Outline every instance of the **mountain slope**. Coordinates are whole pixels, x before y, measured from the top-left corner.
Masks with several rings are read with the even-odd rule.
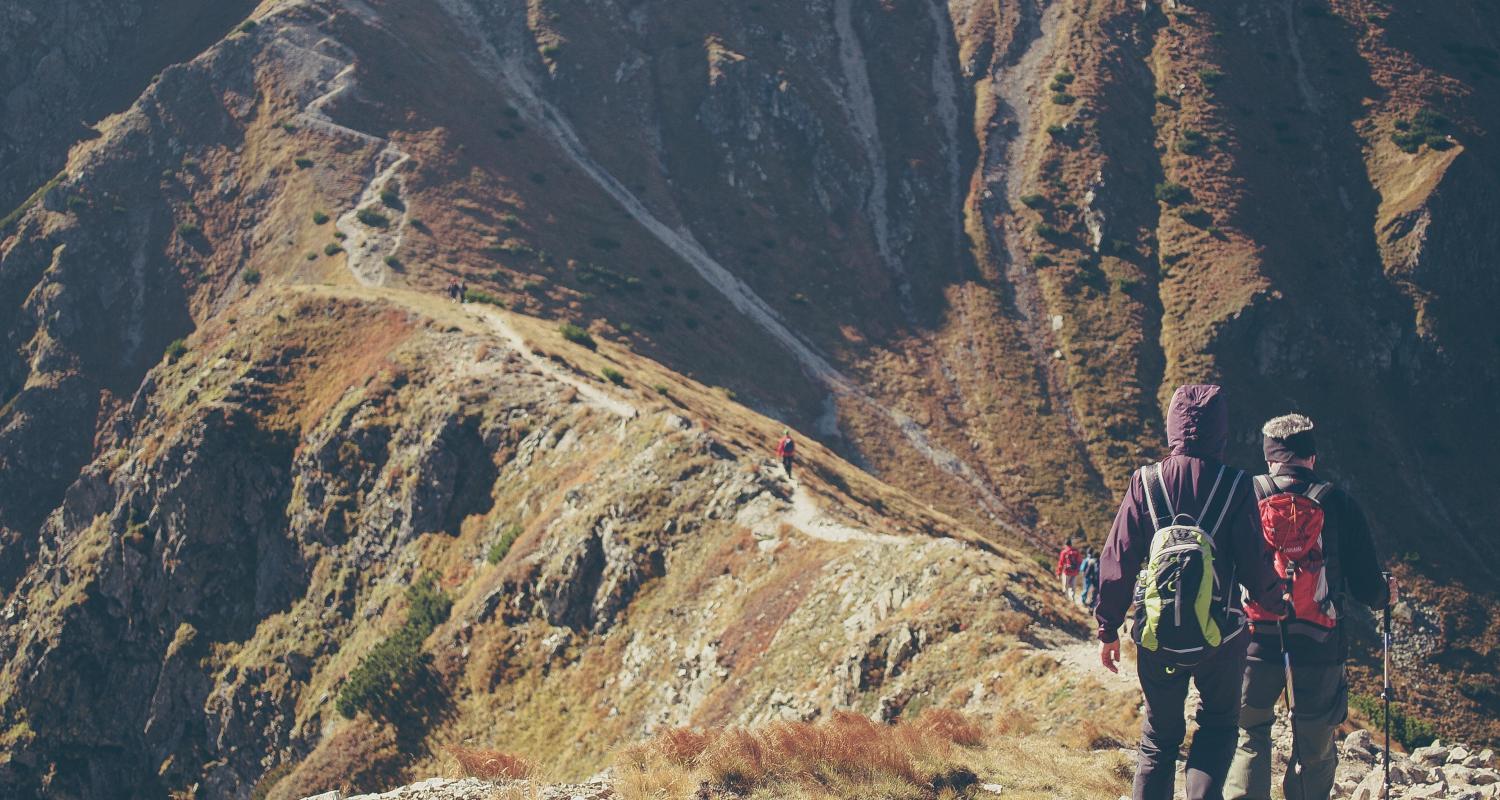
[[[515,478],[539,499],[590,473],[612,501],[634,509],[633,474],[599,456],[640,457],[667,423],[650,407],[688,386],[705,434],[745,463],[786,423],[801,430],[826,495],[797,497],[683,445],[645,458],[659,476],[704,459],[796,523],[864,506],[857,529],[889,534],[926,530],[1039,551],[1076,532],[1099,542],[1130,469],[1162,453],[1160,403],[1180,381],[1222,380],[1232,393],[1236,462],[1256,463],[1258,420],[1297,407],[1320,420],[1324,470],[1364,502],[1381,545],[1415,589],[1399,657],[1413,703],[1471,741],[1495,738],[1494,494],[1473,478],[1496,468],[1491,408],[1500,369],[1492,205],[1496,14],[1484,3],[1461,2],[1439,15],[1407,3],[1289,0],[1243,8],[1181,2],[758,2],[711,9],[570,0],[511,3],[301,0],[263,3],[243,26],[153,3],[102,18],[81,1],[36,16],[0,77],[12,94],[39,76],[114,89],[13,117],[0,196],[17,206],[0,230],[0,591],[6,594],[4,733],[20,746],[9,780],[33,787],[50,762],[99,765],[74,787],[213,785],[235,793],[326,739],[316,725],[378,626],[325,617],[313,590],[401,625],[400,584],[433,569],[446,590],[471,591],[460,562],[505,530],[507,414],[552,421],[593,408],[578,435],[600,443]],[[507,307],[553,352],[552,322],[576,322],[606,344],[642,415],[620,443],[601,421],[630,405],[596,377],[606,363],[583,351],[564,359],[589,366],[566,381],[505,334],[431,300],[455,277]],[[713,617],[666,564],[618,562],[632,600],[520,599],[573,610],[524,617],[568,630],[579,658],[602,658],[575,637],[651,598]],[[863,539],[815,543],[755,579],[827,600],[838,551],[883,552]],[[90,696],[102,665],[70,665],[80,643],[124,669],[132,711],[87,737],[89,705],[27,698]],[[94,133],[39,135],[55,119],[122,107],[140,77],[196,47],[231,33],[151,80],[126,111],[91,123]],[[752,641],[737,699],[785,680]],[[719,489],[705,476],[676,507],[645,516],[697,521]],[[592,759],[664,707],[643,702],[610,735],[577,745]],[[660,529],[625,548],[711,561]],[[76,35],[98,44],[57,73],[34,69]],[[788,693],[787,707],[821,710],[834,686],[811,683]],[[397,407],[367,411],[378,437],[337,415],[377,394]],[[534,532],[537,562],[565,561],[562,533]],[[785,658],[816,673],[807,632],[830,622],[817,614]],[[191,686],[149,713],[167,654],[172,682]],[[461,398],[469,379],[497,381],[498,406]],[[703,697],[712,719],[738,719],[755,705]],[[529,650],[507,679],[541,680],[546,660]],[[412,457],[431,486],[375,473]],[[593,678],[586,670],[535,699],[555,704]],[[452,735],[490,717],[455,700]],[[440,673],[446,692],[481,679],[452,664]],[[986,569],[967,548],[945,577]],[[68,14],[101,27],[51,34]],[[283,639],[300,643],[295,666],[275,660]],[[488,368],[476,342],[515,358]],[[428,465],[417,452],[435,440],[444,457]],[[582,722],[539,728],[567,738]]]
[[[13,791],[78,797],[190,788],[216,796],[241,795],[277,765],[303,763],[292,780],[358,764],[389,780],[436,746],[506,729],[510,743],[581,779],[620,743],[665,726],[816,717],[844,707],[895,716],[985,684],[1039,641],[1078,624],[1078,612],[1056,606],[1044,575],[1023,557],[982,544],[953,522],[868,479],[813,443],[805,445],[806,474],[796,484],[777,478],[755,444],[774,434],[772,423],[611,344],[590,352],[532,320],[405,293],[310,289],[264,292],[237,308],[236,319],[199,331],[186,355],[155,368],[119,423],[119,443],[92,464],[44,529],[42,555],[9,604],[0,692],[11,726],[4,778]],[[451,615],[426,634],[421,668],[399,682],[413,709],[369,700],[353,722],[338,716],[357,667],[399,626],[423,574],[452,601]],[[350,739],[373,747],[387,730],[398,749],[349,755]],[[610,364],[626,376],[620,388],[597,376]]]

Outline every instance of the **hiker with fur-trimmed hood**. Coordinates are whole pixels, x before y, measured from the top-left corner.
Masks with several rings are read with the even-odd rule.
[[[1220,386],[1187,384],[1175,390],[1165,420],[1171,453],[1164,461],[1135,471],[1100,557],[1100,582],[1095,610],[1103,666],[1117,672],[1120,655],[1118,631],[1133,603],[1138,609],[1131,631],[1138,646],[1137,668],[1146,706],[1132,800],[1170,800],[1173,796],[1178,753],[1186,733],[1184,710],[1190,679],[1199,690],[1198,726],[1186,762],[1186,797],[1190,800],[1219,799],[1237,740],[1240,692],[1248,636],[1244,634],[1239,585],[1267,606],[1280,610],[1280,582],[1263,547],[1249,477],[1222,462],[1228,438],[1228,409]]]
[[[1263,452],[1270,472],[1255,479],[1264,543],[1281,574],[1288,575],[1292,605],[1287,618],[1249,603],[1252,633],[1242,691],[1239,741],[1224,796],[1230,800],[1269,800],[1271,793],[1272,729],[1276,701],[1286,688],[1286,671],[1291,673],[1295,709],[1293,758],[1282,782],[1286,800],[1329,797],[1338,764],[1334,736],[1347,715],[1348,689],[1343,667],[1349,651],[1344,625],[1345,598],[1350,597],[1377,611],[1397,598],[1397,582],[1383,576],[1365,516],[1353,498],[1314,473],[1317,455],[1313,420],[1296,413],[1270,419],[1263,427]],[[1283,662],[1283,634],[1289,662]]]

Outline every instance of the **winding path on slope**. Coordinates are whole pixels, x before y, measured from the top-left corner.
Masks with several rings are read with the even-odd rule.
[[[392,141],[345,125],[331,118],[325,108],[333,102],[357,92],[355,58],[348,48],[305,23],[293,20],[289,12],[295,6],[290,6],[261,19],[261,26],[276,26],[274,46],[292,63],[303,68],[301,77],[317,86],[322,92],[305,104],[297,116],[304,125],[337,137],[347,137],[378,147],[369,176],[351,207],[337,217],[334,228],[344,235],[347,268],[362,286],[384,286],[390,271],[385,260],[399,252],[408,218],[405,202],[383,203],[382,194],[390,188],[403,197],[405,186],[399,170],[411,157]],[[379,27],[379,19],[373,10],[359,3],[348,3],[344,6],[368,25]],[[385,224],[369,225],[360,220],[360,211],[376,212],[387,219]],[[330,79],[319,80],[320,68],[337,70]]]
[[[441,0],[443,5],[462,30],[474,32],[479,46],[469,55],[476,68],[506,90],[517,109],[533,124],[548,134],[566,157],[607,194],[644,229],[681,258],[743,314],[758,325],[794,357],[808,376],[825,385],[834,395],[862,406],[886,418],[925,459],[969,485],[993,522],[1017,538],[1041,544],[1034,535],[1012,521],[1013,514],[990,485],[963,459],[930,439],[920,425],[900,411],[884,406],[841,372],[783,321],[779,314],[740,279],[711,256],[688,230],[669,226],[648,209],[633,192],[594,159],[564,115],[539,95],[517,53],[525,52],[523,41],[509,43],[504,57],[492,41],[481,33],[487,28],[468,0]]]

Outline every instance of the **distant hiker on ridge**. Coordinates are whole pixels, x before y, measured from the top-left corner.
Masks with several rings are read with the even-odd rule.
[[[1198,726],[1186,762],[1186,799],[1218,800],[1235,750],[1240,692],[1249,635],[1243,635],[1244,617],[1236,582],[1265,607],[1281,611],[1281,583],[1263,547],[1255,502],[1245,473],[1221,463],[1228,438],[1228,406],[1218,385],[1183,385],[1174,392],[1165,422],[1172,455],[1135,471],[1100,557],[1099,596],[1095,612],[1103,667],[1117,673],[1120,654],[1118,631],[1134,598],[1138,609],[1130,631],[1138,646],[1138,676],[1146,704],[1132,796],[1133,800],[1172,800],[1178,753],[1187,732],[1183,712],[1191,678],[1199,692]]]
[[[1296,413],[1270,419],[1263,427],[1263,451],[1270,473],[1254,479],[1264,537],[1263,545],[1272,556],[1278,573],[1287,578],[1292,608],[1285,619],[1252,603],[1245,606],[1252,623],[1248,659],[1243,683],[1239,741],[1224,793],[1226,800],[1271,798],[1272,727],[1277,699],[1288,688],[1293,695],[1294,737],[1292,757],[1282,782],[1286,799],[1328,798],[1333,786],[1338,759],[1334,738],[1338,727],[1348,716],[1348,688],[1343,669],[1349,650],[1344,626],[1343,600],[1346,594],[1377,611],[1396,601],[1398,583],[1383,576],[1365,516],[1352,497],[1322,480],[1313,470],[1317,459],[1312,420]],[[1286,687],[1286,672],[1291,673],[1292,687]]]
[[[461,295],[459,281],[455,278],[450,278],[446,291],[446,293],[451,301],[457,302],[461,302]]]
[[[1091,608],[1096,601],[1099,575],[1099,563],[1097,554],[1091,546],[1085,549],[1084,558],[1080,566],[1080,577],[1082,584],[1080,602],[1087,607]]]
[[[1071,602],[1078,602],[1078,578],[1083,554],[1073,546],[1074,539],[1069,536],[1059,554],[1055,573],[1061,580],[1063,592]]]
[[[796,447],[788,429],[784,429],[776,448],[776,454],[780,458],[787,478],[792,478],[793,461]]]

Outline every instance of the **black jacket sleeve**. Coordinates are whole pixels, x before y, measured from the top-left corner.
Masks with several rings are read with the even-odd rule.
[[[1340,563],[1347,592],[1360,602],[1375,610],[1383,609],[1389,603],[1389,588],[1382,574],[1381,566],[1364,513],[1355,500],[1345,492],[1338,491],[1338,506],[1337,531]]]
[[[1225,526],[1227,530],[1220,533],[1220,542],[1227,533],[1235,566],[1236,580],[1246,591],[1251,599],[1271,613],[1284,613],[1285,607],[1283,600],[1284,583],[1275,569],[1271,550],[1265,546],[1257,504],[1247,476],[1241,484],[1242,490],[1226,512]]]

